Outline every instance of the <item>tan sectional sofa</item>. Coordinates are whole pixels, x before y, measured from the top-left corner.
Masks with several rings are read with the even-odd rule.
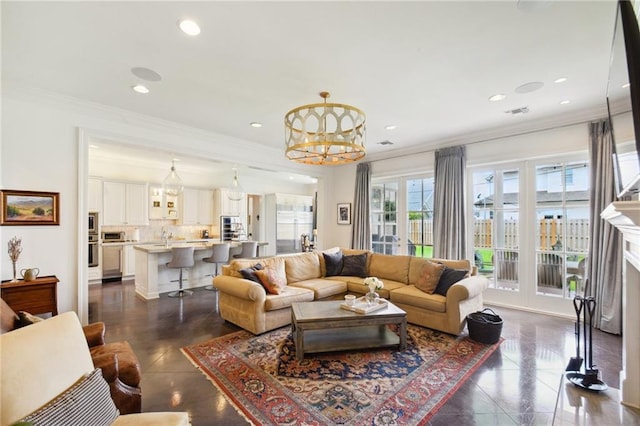
[[[222,268],[222,274],[214,278],[213,283],[219,291],[219,310],[222,318],[255,334],[262,333],[291,323],[291,303],[319,300],[341,299],[347,293],[362,295],[369,290],[363,283],[365,277],[349,276],[325,276],[326,269],[323,252],[310,252],[259,259],[237,259]],[[366,275],[377,277],[383,281],[384,287],[379,294],[407,312],[408,322],[456,335],[464,328],[466,317],[469,313],[482,309],[482,294],[489,284],[485,277],[477,275],[477,271],[468,260],[427,259],[410,256],[381,254],[355,250],[334,248],[324,252],[331,253],[341,250],[346,255],[367,253]],[[423,292],[412,284],[417,281],[425,262],[439,262],[451,268],[469,270],[471,275],[452,285],[445,296]],[[268,294],[262,285],[242,277],[240,270],[251,267],[258,263],[266,267],[285,267],[287,284],[280,294]]]

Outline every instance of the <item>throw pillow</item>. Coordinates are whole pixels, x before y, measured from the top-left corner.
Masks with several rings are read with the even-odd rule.
[[[325,276],[335,276],[340,275],[343,268],[343,252],[339,251],[335,253],[323,253],[324,261],[325,259],[326,271]]]
[[[367,252],[362,254],[354,255],[343,255],[343,264],[342,269],[339,275],[344,276],[355,276],[364,278],[368,276],[367,269]]]
[[[286,278],[286,274],[284,268],[284,263],[282,263],[283,268],[275,267],[270,267],[263,269],[255,271],[255,274],[258,278],[269,294],[280,294],[287,284]]]
[[[24,311],[19,311],[18,314],[19,319],[16,324],[14,328],[19,328],[39,322],[44,321],[44,319]]]
[[[469,271],[465,270],[456,269],[450,268],[445,266],[438,283],[434,293],[446,296],[448,289],[454,284],[458,282],[464,278],[469,275]]]
[[[67,424],[100,426],[105,425],[111,425],[120,414],[111,398],[109,384],[104,380],[100,368],[79,379],[75,384],[41,408],[20,420],[26,424],[43,425],[60,425]]]
[[[423,264],[419,277],[417,281],[415,282],[415,286],[422,291],[432,295],[437,286],[445,266],[441,264],[428,261]]]
[[[260,280],[256,275],[255,272],[263,269],[263,266],[259,263],[251,267],[242,269],[239,271],[244,279],[250,280],[255,282],[259,284],[262,284]]]

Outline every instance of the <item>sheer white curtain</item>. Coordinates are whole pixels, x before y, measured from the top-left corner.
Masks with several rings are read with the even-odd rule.
[[[614,173],[612,160],[613,144],[609,119],[590,123],[590,141],[589,146],[591,167],[590,182],[590,199],[591,203],[590,220],[591,227],[590,244],[587,266],[587,273],[588,281],[585,290],[585,296],[593,296],[596,300],[596,308],[594,326],[609,333],[621,334],[622,330],[622,239],[615,228],[600,217],[600,213],[612,202],[616,200]]]
[[[357,249],[370,250],[372,246],[371,241],[370,197],[371,193],[371,172],[369,163],[359,163],[357,167],[354,198],[353,219],[351,242],[351,247]]]
[[[456,146],[435,151],[434,203],[434,257],[448,259],[464,259],[466,255],[465,202],[466,170],[466,151],[464,146]]]

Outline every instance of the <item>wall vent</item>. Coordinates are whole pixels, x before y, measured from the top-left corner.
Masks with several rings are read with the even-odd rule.
[[[379,142],[376,144],[383,145],[393,145],[394,143],[388,140],[384,140],[384,141]]]
[[[529,111],[529,110],[528,106],[523,106],[525,107],[522,107],[510,110],[505,111],[506,114],[518,115],[528,113]]]

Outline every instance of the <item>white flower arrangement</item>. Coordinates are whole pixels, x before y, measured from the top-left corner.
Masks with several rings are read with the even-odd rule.
[[[364,280],[363,285],[368,286],[371,292],[382,289],[384,287],[383,282],[376,277],[368,277]]]

